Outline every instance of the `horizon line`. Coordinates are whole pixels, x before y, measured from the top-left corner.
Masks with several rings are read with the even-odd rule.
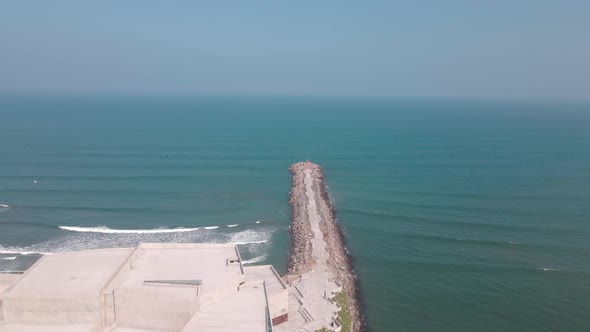
[[[236,93],[220,94],[212,94],[180,92],[117,92],[113,91],[97,92],[90,92],[44,91],[18,92],[0,91],[0,98],[13,97],[52,97],[75,98],[87,98],[92,97],[96,98],[107,97],[145,97],[168,98],[205,98],[259,99],[288,98],[299,99],[333,99],[397,101],[403,100],[410,101],[453,101],[476,102],[510,102],[533,103],[561,103],[584,104],[590,103],[590,98],[586,99],[582,98],[563,98],[549,97],[543,98],[519,97],[466,96],[434,95],[413,96],[409,95],[346,95],[334,94],[330,95],[300,94],[240,94]]]

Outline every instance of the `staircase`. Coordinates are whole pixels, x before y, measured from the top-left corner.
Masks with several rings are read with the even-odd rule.
[[[314,319],[312,316],[304,306],[301,306],[298,311],[303,317],[307,323],[314,321]]]

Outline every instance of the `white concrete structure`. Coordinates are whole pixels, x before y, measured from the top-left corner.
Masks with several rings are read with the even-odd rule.
[[[82,332],[201,331],[267,331],[270,327],[269,321],[278,324],[288,319],[288,290],[272,266],[243,267],[237,246],[230,244],[170,244],[142,244],[136,248],[109,249],[55,254],[43,257],[23,274],[0,274],[0,332],[71,331]]]

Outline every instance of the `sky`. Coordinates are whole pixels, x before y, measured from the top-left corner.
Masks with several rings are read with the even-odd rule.
[[[0,0],[0,94],[45,93],[68,94],[145,94],[322,96],[449,97],[499,99],[529,99],[590,100],[590,1],[501,0],[327,1],[282,1],[234,0],[156,1],[148,0],[54,1]]]

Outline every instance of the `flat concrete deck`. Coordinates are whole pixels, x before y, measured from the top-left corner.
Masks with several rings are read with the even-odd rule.
[[[262,266],[249,266],[245,267],[247,277],[247,281],[250,280],[262,280],[266,281],[266,289],[269,294],[274,294],[282,292],[286,287],[283,283],[281,279],[277,276],[273,270],[271,265],[266,265]]]
[[[54,298],[80,296],[98,296],[102,287],[106,284],[113,274],[125,261],[133,249],[125,248],[121,249],[110,249],[65,253],[45,256],[31,269],[26,272],[14,287],[2,295],[6,297],[17,297],[22,298],[29,297],[38,298],[44,296]]]
[[[113,329],[102,331],[105,332],[154,332],[153,330],[143,329],[130,328],[122,327],[114,327]]]
[[[245,283],[238,291],[222,299],[203,311],[196,314],[183,330],[183,332],[244,332],[262,332],[266,331],[266,300],[263,283],[262,281]]]
[[[54,325],[44,325],[22,324],[6,324],[0,323],[0,331],[5,332],[92,332],[95,326],[92,324],[80,324],[72,325],[68,324]]]
[[[203,280],[201,287],[201,293],[223,286],[229,281],[242,273],[241,269],[239,264],[227,264],[228,260],[239,260],[234,244],[184,244],[180,245],[168,244],[141,244],[131,262],[132,268],[118,288],[143,287],[146,280]]]

